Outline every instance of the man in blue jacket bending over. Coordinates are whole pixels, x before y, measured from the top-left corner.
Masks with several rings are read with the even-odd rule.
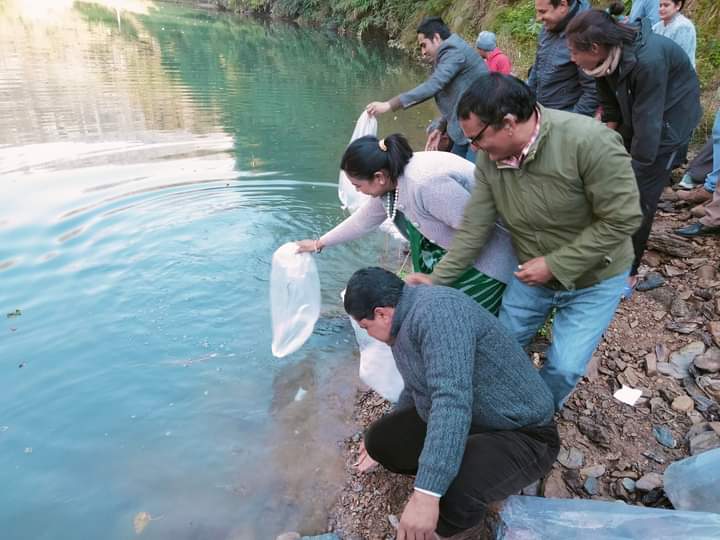
[[[445,131],[453,143],[451,151],[474,162],[474,155],[460,127],[456,112],[459,99],[477,78],[490,72],[485,62],[468,43],[456,34],[452,33],[440,17],[426,17],[417,28],[417,39],[423,58],[432,63],[433,69],[430,78],[415,88],[383,102],[373,102],[367,105],[366,109],[370,115],[379,115],[391,110],[406,109],[434,97],[442,117],[434,122],[427,141],[425,150],[437,150],[442,135]]]
[[[403,378],[404,388],[393,411],[371,425],[365,434],[357,466],[362,473],[378,463],[394,473],[415,475],[414,491],[406,505],[400,521],[397,540],[432,540],[449,537],[475,526],[482,521],[488,504],[505,498],[542,477],[550,470],[559,450],[558,432],[553,421],[554,405],[552,394],[519,344],[490,313],[461,291],[441,286],[407,285],[397,275],[380,268],[366,268],[356,272],[348,282],[344,303],[346,311],[371,336],[390,345],[399,371]]]

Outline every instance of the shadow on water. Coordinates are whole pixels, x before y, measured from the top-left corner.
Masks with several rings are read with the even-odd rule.
[[[357,371],[353,338],[337,298],[355,268],[371,264],[397,265],[394,248],[382,234],[325,252],[318,261],[323,289],[323,315],[313,336],[300,351],[282,361],[271,357],[268,282],[271,254],[285,241],[316,236],[344,218],[337,199],[337,162],[359,112],[370,99],[391,96],[421,80],[423,74],[392,50],[289,25],[234,18],[143,0],[130,0],[117,12],[110,2],[4,0],[0,5],[0,313],[22,313],[0,319],[0,482],[14,488],[0,496],[0,529],[6,538],[41,540],[68,537],[120,540],[134,536],[133,518],[142,511],[154,516],[141,535],[146,539],[267,539],[285,529],[323,530],[326,511],[343,475],[337,441],[351,433],[350,417]],[[382,131],[406,131],[418,147],[433,109],[429,106],[382,119]]]

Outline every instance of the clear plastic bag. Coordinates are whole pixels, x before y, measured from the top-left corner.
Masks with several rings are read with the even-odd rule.
[[[664,474],[664,490],[675,508],[681,510],[720,512],[720,447],[673,463],[666,470]]]
[[[350,317],[351,324],[354,330],[360,353],[360,360],[359,375],[362,381],[384,398],[392,402],[396,402],[404,386],[402,378],[398,370],[390,346],[373,338]]]
[[[404,386],[404,382],[396,366],[393,354],[389,346],[373,338],[363,329],[357,323],[352,317],[348,316],[354,331],[360,354],[360,360],[359,375],[362,381],[384,398],[392,402],[396,402]],[[345,292],[344,289],[341,293],[341,298],[344,299]]]
[[[550,499],[526,496],[511,496],[505,502],[500,512],[496,535],[496,540],[623,540],[638,539],[671,540],[682,538],[697,540],[717,540],[720,536],[720,514],[704,512],[691,512],[631,506],[623,503],[576,499]]]
[[[339,174],[338,187],[338,193],[343,209],[347,209],[351,214],[359,208],[371,197],[358,192],[348,179],[342,169]],[[377,136],[377,120],[374,116],[370,116],[366,111],[363,111],[356,123],[350,142],[363,136],[370,135]]]
[[[283,357],[299,349],[311,335],[320,313],[321,298],[319,277],[315,261],[310,253],[297,253],[297,244],[290,242],[277,249],[273,255],[270,282],[270,294],[272,325],[272,354],[277,357]]]

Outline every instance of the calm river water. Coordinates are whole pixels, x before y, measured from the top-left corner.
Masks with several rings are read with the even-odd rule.
[[[0,3],[0,504],[0,536],[5,540],[85,539],[122,540],[135,537],[138,524],[144,539],[268,539],[284,529],[316,532],[324,527],[326,510],[343,477],[337,442],[354,430],[349,420],[357,379],[355,343],[339,302],[339,292],[354,268],[379,262],[391,265],[395,252],[382,234],[325,252],[318,258],[325,309],[313,336],[300,351],[282,360],[271,357],[268,281],[272,252],[285,241],[315,236],[342,219],[336,188],[339,158],[365,102],[388,97],[421,81],[425,73],[396,51],[313,30],[251,20],[143,0],[80,2],[69,0],[5,0]],[[419,148],[432,105],[382,119],[381,132],[404,131]]]

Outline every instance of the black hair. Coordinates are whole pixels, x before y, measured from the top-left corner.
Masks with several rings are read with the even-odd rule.
[[[617,17],[624,14],[625,8],[624,2],[616,1],[611,3],[610,3],[606,9],[606,12],[614,17]]]
[[[687,0],[670,0],[676,5],[680,5],[679,10],[682,10],[685,6],[685,1]]]
[[[341,159],[340,168],[349,176],[363,180],[372,180],[374,173],[384,169],[395,183],[402,174],[405,167],[412,157],[413,152],[407,140],[402,134],[397,133],[387,136],[384,140],[385,151],[380,146],[380,142],[377,137],[368,135],[354,140],[346,149]]]
[[[451,34],[450,30],[441,17],[434,16],[436,17],[425,17],[417,28],[416,32],[419,34],[422,33],[427,38],[432,40],[435,34],[438,34],[442,40],[447,39]]]
[[[562,1],[563,0],[549,0],[550,4],[555,8],[559,7],[559,6]],[[567,3],[569,7],[573,4],[575,0],[566,0]]]
[[[496,128],[502,126],[505,115],[510,114],[514,115],[519,123],[531,119],[536,107],[536,99],[535,95],[528,85],[516,77],[494,72],[479,77],[460,98],[457,109],[458,117],[462,120],[468,119],[471,113],[475,114],[483,123],[491,125]]]
[[[580,13],[570,21],[566,29],[566,36],[572,47],[582,51],[590,51],[593,44],[599,45],[609,48],[633,43],[637,33],[636,28],[616,21],[614,17],[615,11],[593,9]]]
[[[395,274],[380,267],[369,267],[356,271],[351,277],[347,284],[344,299],[344,307],[347,313],[354,319],[359,321],[363,319],[373,320],[375,316],[374,309],[380,307],[396,307],[399,302],[405,283]]]

